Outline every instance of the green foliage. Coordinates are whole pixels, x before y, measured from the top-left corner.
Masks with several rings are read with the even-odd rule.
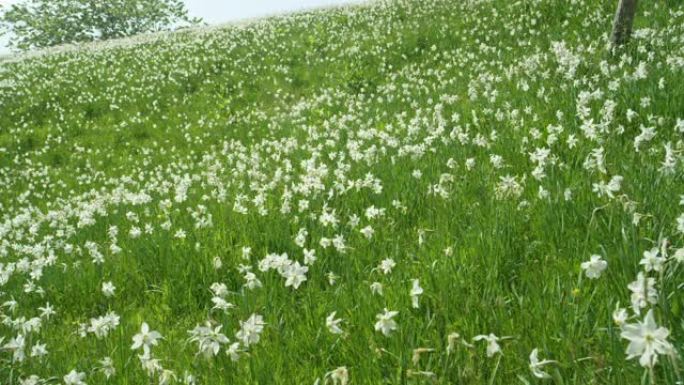
[[[331,377],[339,367],[347,367],[350,385],[487,384],[640,384],[644,371],[637,358],[628,360],[621,326],[612,319],[616,307],[625,308],[632,325],[652,310],[658,325],[666,328],[677,356],[661,356],[651,375],[656,384],[682,383],[684,290],[684,193],[684,10],[656,2],[638,16],[634,38],[614,57],[606,45],[614,8],[613,1],[400,0],[272,18],[247,25],[186,31],[87,47],[72,47],[0,62],[0,340],[0,384],[60,384],[72,370],[85,374],[88,385],[161,384],[160,372],[147,373],[131,345],[143,322],[164,336],[150,353],[184,385],[187,371],[202,385],[343,385]],[[205,359],[187,331],[209,322],[234,343],[241,324],[256,312],[266,323],[259,343],[246,347],[234,362],[223,343],[217,356]],[[271,252],[302,264],[306,249],[316,252],[301,287],[287,286],[279,271],[259,268]],[[655,279],[658,296],[637,316],[631,306],[638,274]],[[121,317],[118,327],[102,338],[82,329],[110,311]],[[397,312],[397,329],[388,337],[374,329],[375,318],[386,309]],[[666,256],[662,271],[646,271],[640,261],[654,247]],[[608,264],[598,278],[589,278],[581,266],[597,254]],[[484,342],[472,338],[491,333],[500,337],[501,354],[487,357]],[[214,308],[212,284],[226,284],[229,311]],[[530,369],[533,348],[541,361],[549,379],[538,379]],[[25,336],[24,360],[15,359],[11,341]],[[325,320],[334,311],[344,333],[331,334]],[[418,279],[423,290],[418,308],[412,306],[412,281]],[[600,190],[617,175],[624,179],[609,197]],[[505,177],[513,177],[517,193],[500,194]],[[110,357],[117,372],[107,379],[101,360]],[[37,344],[47,344],[46,357],[29,356]],[[324,225],[320,218],[334,212],[338,225]],[[390,257],[397,265],[387,274],[379,266]],[[323,245],[341,235],[347,248]],[[263,285],[248,287],[248,268]],[[40,309],[49,303],[57,313],[47,318]],[[102,290],[107,281],[117,287],[112,297]],[[656,135],[646,140],[641,131],[652,126]],[[43,321],[39,331],[29,327],[36,316]],[[296,241],[301,228],[309,232],[302,243]],[[99,250],[105,261],[96,262],[92,248]],[[382,294],[370,291],[373,283],[382,285]],[[369,226],[375,231],[370,238],[362,230]]]
[[[200,20],[190,18],[182,0],[26,0],[21,3],[12,5],[0,14],[0,25],[12,33],[11,46],[21,49],[40,48],[69,43],[74,43],[125,37],[147,32],[155,32],[167,30],[186,24],[196,24]]]

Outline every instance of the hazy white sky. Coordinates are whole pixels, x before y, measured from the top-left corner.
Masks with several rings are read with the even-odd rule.
[[[325,6],[356,2],[362,2],[362,0],[185,0],[188,8],[191,15],[201,17],[210,24],[214,24],[242,19],[269,15],[282,12],[299,10],[307,8]],[[0,37],[0,54],[7,53],[6,42],[6,38]],[[9,4],[18,2],[21,0],[0,0],[0,4]]]

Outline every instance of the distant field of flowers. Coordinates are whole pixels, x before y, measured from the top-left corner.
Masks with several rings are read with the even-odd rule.
[[[66,50],[0,62],[0,385],[196,384],[318,384],[682,384],[684,343],[684,4],[676,0],[641,2],[632,42],[611,54],[608,39],[616,1],[582,0],[383,0],[364,5],[288,15],[221,29],[193,30],[105,46]]]

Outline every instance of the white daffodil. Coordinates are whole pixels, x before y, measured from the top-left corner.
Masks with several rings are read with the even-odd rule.
[[[349,381],[349,373],[347,368],[343,366],[344,367],[339,367],[325,374],[326,383],[328,379],[332,381],[334,385],[347,385]]]
[[[538,357],[538,348],[534,348],[530,354],[529,358],[530,362],[529,367],[535,377],[542,379],[547,379],[552,377],[549,374],[541,370],[542,367],[551,363],[555,363],[557,361],[548,360],[544,360],[540,361]]]
[[[655,247],[649,250],[643,252],[643,257],[640,261],[639,264],[644,266],[644,270],[647,272],[653,271],[660,272],[662,271],[666,258],[660,256],[659,248]]]
[[[342,321],[342,319],[335,319],[336,312],[332,312],[331,314],[326,317],[326,326],[331,334],[342,334],[343,330],[339,326]]]
[[[420,295],[422,295],[424,291],[422,287],[421,287],[418,279],[414,279],[412,282],[412,287],[410,291],[410,294],[412,302],[412,307],[415,308],[419,308],[419,299]]]
[[[84,380],[86,376],[84,372],[78,372],[75,370],[73,370],[63,377],[63,381],[65,385],[87,385],[84,381]]]
[[[669,355],[674,354],[673,346],[668,342],[669,330],[664,327],[660,327],[656,324],[652,308],[647,313],[642,322],[638,322],[634,324],[627,324],[623,326],[621,337],[630,341],[626,351],[628,360],[640,356],[639,363],[644,367],[652,368],[657,363],[658,355]]]
[[[628,288],[632,293],[631,297],[632,307],[635,313],[639,314],[641,309],[646,307],[649,304],[655,304],[658,299],[658,294],[655,288],[655,279],[646,277],[642,272],[638,272],[637,279],[629,284]]]
[[[580,267],[585,271],[586,276],[591,279],[596,279],[600,278],[601,274],[607,267],[607,262],[599,255],[592,255],[589,261],[583,262]]]
[[[103,282],[102,285],[102,289],[101,289],[104,296],[109,298],[110,297],[114,296],[116,288],[112,282],[108,281],[109,282]]]
[[[397,323],[393,319],[397,314],[398,316],[398,311],[389,311],[385,308],[383,313],[380,313],[376,315],[377,322],[375,323],[374,327],[376,331],[380,331],[383,335],[388,336],[392,333],[391,332],[397,329]]]
[[[484,340],[487,342],[487,346],[486,353],[488,357],[492,357],[497,353],[501,352],[500,346],[497,342],[501,339],[495,335],[490,333],[489,335],[479,335],[474,337],[472,341],[477,341]]]
[[[236,338],[242,342],[245,347],[258,343],[260,339],[260,335],[263,331],[265,323],[263,321],[263,317],[257,314],[253,314],[245,321],[240,321],[240,330],[236,334]]]
[[[158,345],[158,340],[162,338],[162,336],[159,332],[150,330],[149,325],[145,322],[143,322],[139,333],[133,336],[133,343],[131,347],[132,350],[137,350],[142,347],[145,355],[149,354],[150,347]]]

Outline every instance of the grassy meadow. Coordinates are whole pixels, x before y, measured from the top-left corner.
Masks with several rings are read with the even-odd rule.
[[[632,42],[612,53],[608,41],[616,0],[384,0],[366,4],[278,16],[241,25],[192,30],[84,48],[72,48],[0,62],[0,385],[278,384],[683,384],[684,328],[684,2],[672,0],[641,1]]]

